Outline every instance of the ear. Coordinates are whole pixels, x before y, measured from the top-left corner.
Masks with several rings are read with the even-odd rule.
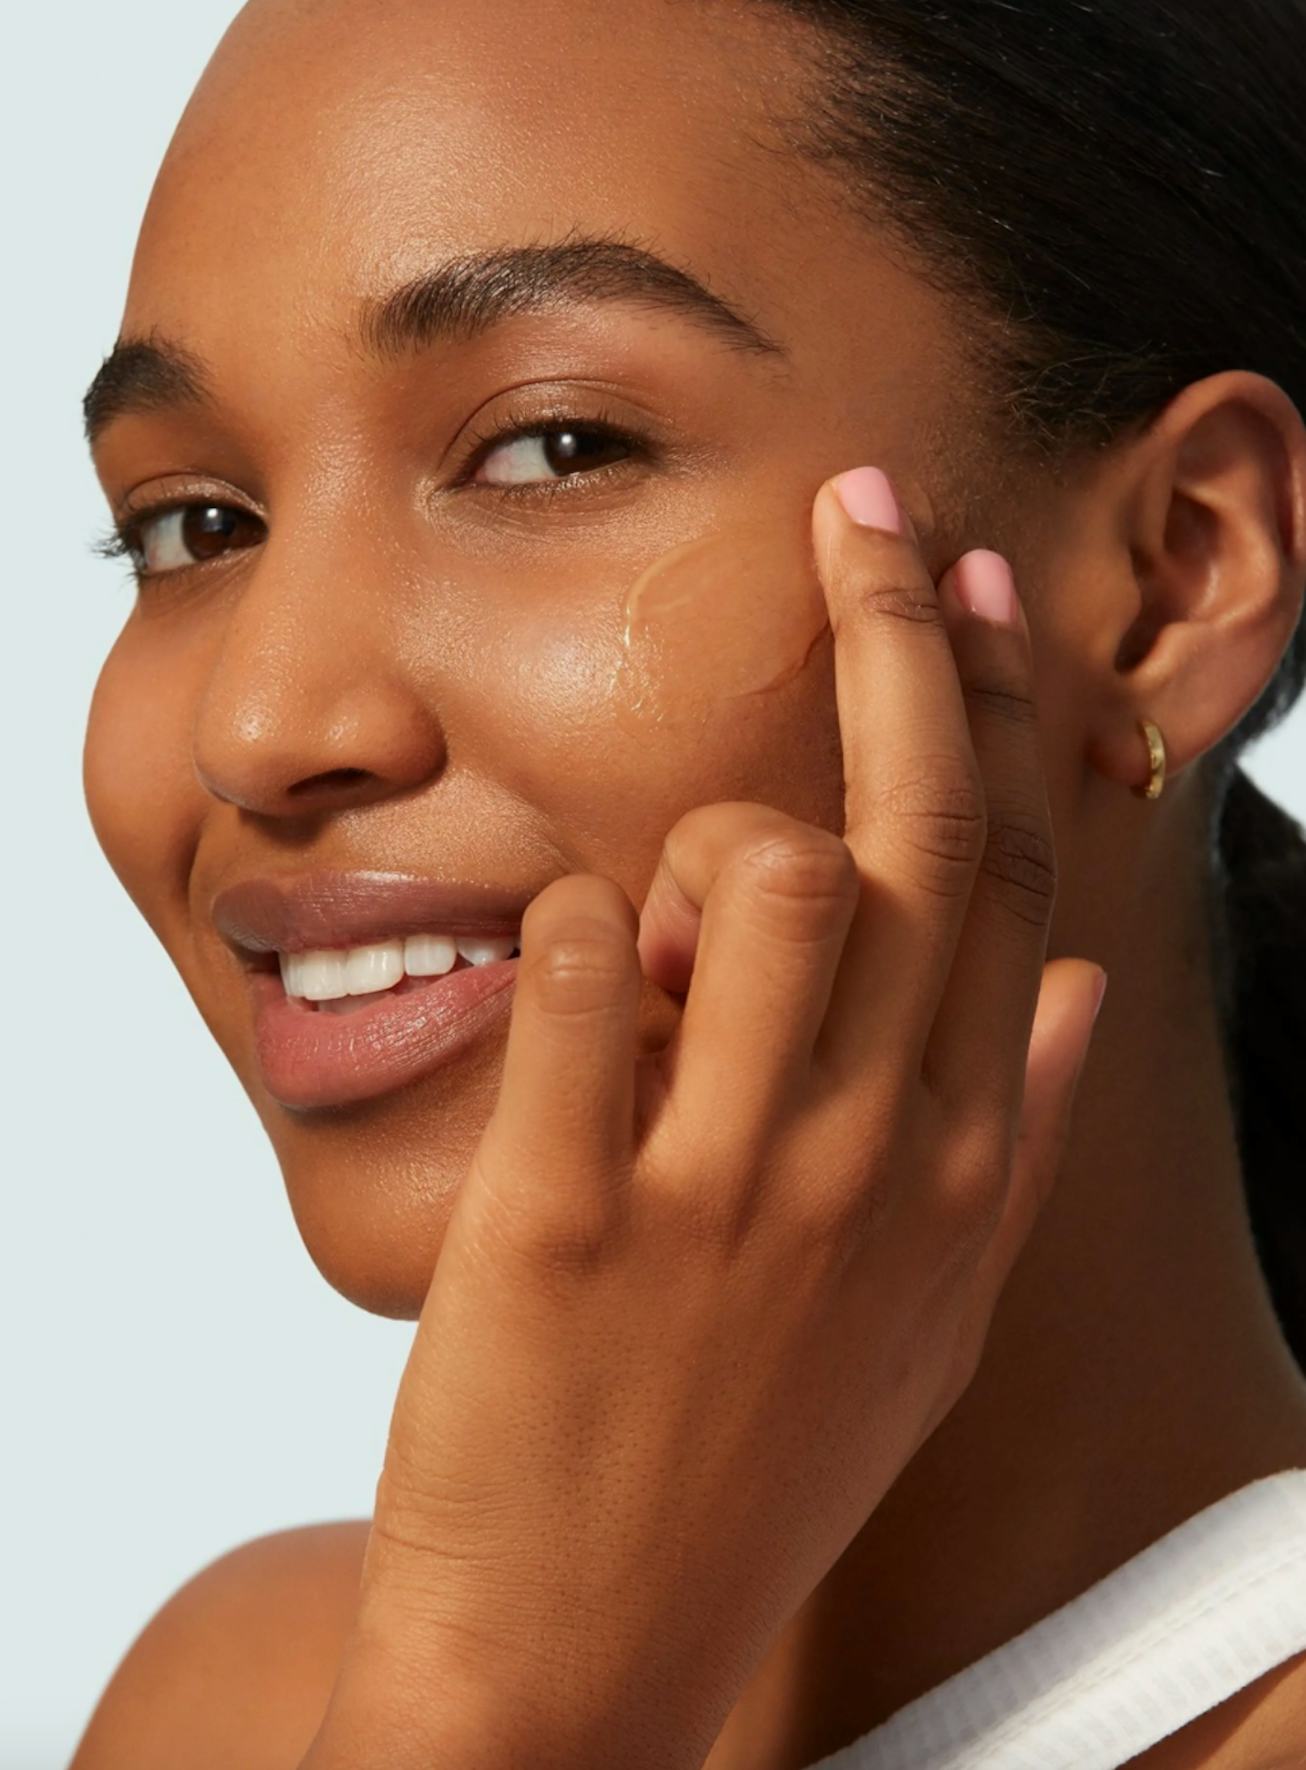
[[[1120,453],[1111,471],[1133,582],[1120,602],[1121,622],[1107,696],[1093,719],[1089,757],[1106,778],[1137,787],[1148,779],[1147,750],[1136,720],[1152,719],[1165,735],[1168,779],[1214,747],[1254,705],[1274,675],[1301,618],[1306,584],[1306,427],[1294,403],[1276,383],[1250,371],[1228,371],[1191,383]]]

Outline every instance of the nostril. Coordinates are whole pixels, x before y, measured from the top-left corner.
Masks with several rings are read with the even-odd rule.
[[[288,788],[288,794],[292,796],[332,788],[352,785],[370,778],[367,770],[355,768],[340,768],[320,773],[295,783]]]

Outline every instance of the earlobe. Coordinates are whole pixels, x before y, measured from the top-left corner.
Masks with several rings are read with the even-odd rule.
[[[1141,721],[1152,721],[1163,732],[1171,778],[1217,745],[1257,702],[1277,671],[1302,617],[1306,580],[1306,428],[1295,405],[1276,383],[1249,371],[1229,371],[1187,386],[1153,422],[1126,455],[1130,563],[1136,588],[1132,622],[1118,637],[1113,694],[1105,697],[1091,755],[1100,773],[1140,791],[1154,772]]]

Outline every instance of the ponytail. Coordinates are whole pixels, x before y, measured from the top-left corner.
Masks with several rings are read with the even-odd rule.
[[[1258,1255],[1281,1327],[1299,1366],[1306,1369],[1306,832],[1240,769],[1233,770],[1218,819],[1213,869],[1217,918],[1212,947],[1228,1077],[1250,1220]]]

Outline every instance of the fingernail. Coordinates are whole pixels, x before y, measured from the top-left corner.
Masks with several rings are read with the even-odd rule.
[[[873,527],[897,534],[904,533],[902,512],[888,477],[883,471],[873,466],[865,466],[836,475],[832,483],[842,506],[851,520],[861,526]]]
[[[1095,1024],[1102,1007],[1108,979],[1107,974],[1103,969],[1096,986],[1096,993],[1092,1015],[1092,1024]]]
[[[1005,557],[994,551],[979,549],[964,555],[954,568],[953,581],[963,604],[971,614],[1003,626],[1014,627],[1018,624],[1018,603],[1012,570]]]

